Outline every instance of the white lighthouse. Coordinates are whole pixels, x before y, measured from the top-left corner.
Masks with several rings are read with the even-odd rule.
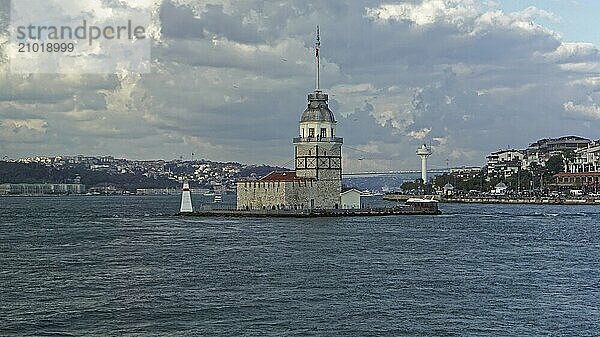
[[[180,209],[180,213],[192,213],[193,211],[190,188],[189,189],[189,184],[187,181],[183,183],[182,196]]]
[[[416,154],[421,157],[421,177],[423,181],[424,184],[427,184],[427,160],[429,156],[433,153],[432,149],[423,144],[420,148],[417,149]]]

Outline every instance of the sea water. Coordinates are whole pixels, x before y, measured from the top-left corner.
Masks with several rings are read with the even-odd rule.
[[[310,219],[251,219],[178,217],[173,215],[179,208],[179,196],[153,197],[36,197],[0,198],[0,335],[35,336],[368,336],[600,336],[600,206],[464,205],[441,204],[442,216],[405,216]]]

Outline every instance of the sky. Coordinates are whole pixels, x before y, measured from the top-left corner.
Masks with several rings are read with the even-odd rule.
[[[346,172],[416,169],[421,166],[415,151],[423,142],[432,146],[434,153],[430,159],[431,167],[483,165],[488,153],[504,148],[523,148],[540,138],[578,135],[597,140],[600,123],[600,89],[599,24],[593,15],[600,12],[600,2],[563,0],[498,1],[456,0],[363,1],[287,1],[137,0],[126,2],[151,8],[157,33],[153,35],[151,72],[143,75],[125,71],[108,75],[72,74],[11,74],[6,49],[9,1],[0,1],[0,157],[14,158],[41,155],[109,155],[134,159],[175,159],[195,153],[195,158],[256,164],[292,165],[293,149],[291,139],[297,135],[299,118],[306,106],[306,95],[314,89],[314,45],[316,24],[321,26],[321,87],[330,97],[330,105],[338,121],[337,135],[344,138],[344,168]],[[119,1],[89,1],[100,6]]]

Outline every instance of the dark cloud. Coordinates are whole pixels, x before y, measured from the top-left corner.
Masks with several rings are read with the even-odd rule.
[[[194,38],[202,38],[205,36],[204,31],[205,26],[202,21],[203,20],[198,19],[192,9],[184,5],[177,6],[170,1],[164,1],[160,8],[160,21],[163,23],[161,27],[162,32],[167,39]]]
[[[533,8],[517,13],[504,13],[473,0],[446,2],[428,0],[404,2],[290,1],[224,1],[212,5],[200,1],[164,0],[158,9],[162,36],[153,49],[153,73],[144,75],[122,74],[111,76],[46,76],[20,77],[7,74],[6,65],[0,69],[0,121],[0,138],[11,141],[1,149],[13,156],[44,153],[104,153],[139,158],[176,158],[182,153],[195,152],[212,159],[284,164],[292,154],[291,139],[297,133],[297,121],[306,104],[306,93],[314,89],[314,26],[320,23],[322,35],[322,85],[331,95],[331,105],[339,122],[338,134],[346,139],[347,168],[397,169],[418,167],[414,151],[423,141],[434,145],[433,166],[449,158],[457,165],[482,164],[486,153],[508,146],[521,147],[538,138],[571,134],[594,137],[600,119],[600,61],[597,48],[591,44],[565,43],[557,34],[537,24],[536,17],[550,14]]]

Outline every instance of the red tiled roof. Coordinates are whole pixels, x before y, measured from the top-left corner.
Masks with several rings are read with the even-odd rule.
[[[557,177],[595,177],[600,176],[600,172],[592,172],[572,173],[566,173],[562,172],[564,173],[559,173],[554,176]]]

